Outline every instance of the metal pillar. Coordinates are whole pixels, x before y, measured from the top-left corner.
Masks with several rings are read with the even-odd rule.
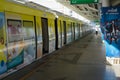
[[[102,7],[107,7],[112,6],[110,4],[110,0],[102,0]]]

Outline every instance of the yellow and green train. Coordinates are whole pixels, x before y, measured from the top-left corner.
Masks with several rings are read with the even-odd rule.
[[[84,23],[76,19],[69,16],[66,16],[61,13],[56,12],[56,13],[58,16],[57,18],[53,13],[38,9],[37,8],[21,4],[16,4],[16,3],[5,0],[1,0],[0,3],[0,76],[3,75],[8,74],[5,72],[9,72],[9,70],[12,70],[15,66],[17,70],[35,61],[36,60],[40,59],[44,56],[51,53],[56,50],[63,47],[63,46],[68,44],[84,36],[91,31],[91,27],[90,27],[87,25],[83,26]]]

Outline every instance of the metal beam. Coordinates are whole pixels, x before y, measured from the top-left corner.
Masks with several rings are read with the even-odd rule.
[[[92,7],[89,7],[88,5],[84,6],[94,11],[98,12],[98,10]]]
[[[120,0],[114,0],[112,1],[111,2],[112,6],[116,6],[116,5],[120,4]]]
[[[84,7],[93,11],[99,12],[98,11],[98,10],[92,7],[90,7],[86,4],[87,5],[80,5],[78,6]]]

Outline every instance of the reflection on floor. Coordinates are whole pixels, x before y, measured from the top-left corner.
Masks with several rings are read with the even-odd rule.
[[[69,45],[53,53],[52,55],[48,56],[44,64],[41,65],[34,69],[29,73],[28,74],[23,76],[20,80],[120,80],[120,75],[118,75],[117,76],[116,71],[118,71],[118,74],[120,70],[117,69],[118,70],[114,70],[114,67],[120,67],[120,66],[116,65],[116,66],[113,66],[108,63],[106,63],[105,54],[105,50],[104,45],[101,40],[100,36],[98,35],[91,34],[91,35],[85,37]],[[8,80],[15,80],[9,78]],[[3,80],[7,80],[7,78],[6,79]]]

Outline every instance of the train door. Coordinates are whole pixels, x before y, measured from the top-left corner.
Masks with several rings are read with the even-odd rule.
[[[69,27],[70,27],[70,31],[71,41],[72,43],[72,22]]]
[[[74,37],[73,30],[73,23],[71,21],[71,41],[73,41],[73,35]]]
[[[24,48],[24,62],[25,64],[29,64],[35,60],[36,56],[36,49],[35,36],[34,22],[35,21],[28,19],[27,20],[23,20],[23,26],[24,40],[25,45]],[[29,16],[32,17],[33,20],[33,16]]]
[[[64,44],[66,44],[67,35],[66,32],[66,21],[63,21],[64,33]]]
[[[75,23],[73,23],[72,29],[73,39],[72,39],[74,42],[75,38]]]
[[[75,26],[75,40],[77,40],[79,36],[79,32],[78,29],[79,31],[78,24],[79,23],[76,23]]]
[[[84,30],[83,26],[84,28],[83,24],[81,28],[82,32],[82,38],[84,35]]]
[[[84,29],[85,27],[83,23],[82,28],[82,36],[84,36],[85,30]]]
[[[42,29],[42,33],[43,35],[42,34],[43,39],[42,37],[43,41],[43,54],[45,54],[49,52],[49,41],[48,28],[48,19],[46,18],[41,18]]]
[[[58,48],[58,36],[59,38],[58,33],[58,26],[57,21],[58,21],[56,17],[55,22],[55,47],[56,51]]]
[[[37,59],[38,59],[42,57],[42,45],[43,47],[42,40],[42,32],[41,21],[40,17],[36,17],[34,18],[35,20],[36,26],[36,30],[37,36],[36,34],[37,38],[36,41],[37,39],[37,55],[36,53],[37,57],[36,55]]]
[[[72,38],[71,33],[71,26],[72,25],[68,24],[67,29],[67,43],[70,43],[72,41],[71,36]]]
[[[69,24],[68,23],[66,29],[67,41],[67,45],[70,41],[69,30]]]
[[[63,43],[62,36],[62,24],[60,19],[60,24],[59,28],[58,32],[59,30],[59,46],[61,49],[62,45],[62,41]]]
[[[34,21],[34,16],[31,16],[22,14],[18,14],[10,12],[6,12],[6,16],[7,24],[6,23],[7,31],[7,39],[8,55],[7,53],[8,57],[7,57],[8,59],[7,68],[10,69],[17,66],[18,65],[23,63],[25,65],[29,64],[35,60],[36,55],[36,51],[35,36]],[[18,66],[17,68],[19,68]]]
[[[81,24],[79,24],[79,27],[80,37],[81,39],[82,35]]]
[[[78,35],[79,33],[78,37],[80,38],[80,24],[78,22]]]
[[[15,67],[23,63],[24,59],[23,55],[24,57],[24,48],[23,43],[24,43],[23,39],[22,24],[22,20],[19,14],[15,15],[17,14],[11,13],[6,13],[8,12],[5,13],[6,17],[6,21],[7,25],[6,23],[7,38],[7,42],[6,47],[7,45],[7,69],[10,69]]]
[[[81,38],[83,35],[83,31],[82,27],[83,27],[81,23],[80,28]]]
[[[49,40],[49,53],[53,53],[51,52],[55,51],[55,23],[54,25],[55,19],[50,19],[49,17],[48,22],[48,28]]]
[[[77,23],[75,23],[75,41],[77,39],[77,35],[78,31],[77,30]]]

